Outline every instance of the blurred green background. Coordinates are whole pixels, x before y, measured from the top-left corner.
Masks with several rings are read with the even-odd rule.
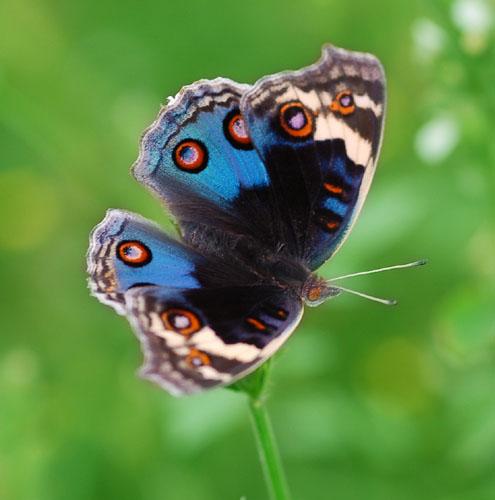
[[[161,104],[184,84],[221,75],[246,83],[282,69],[295,69],[316,61],[323,42],[376,54],[384,63],[388,79],[389,110],[379,170],[361,217],[345,247],[320,270],[325,277],[428,257],[431,263],[426,268],[354,279],[356,289],[401,300],[397,308],[388,308],[347,295],[307,312],[300,327],[275,362],[269,406],[295,499],[382,499],[487,500],[495,498],[495,188],[495,4],[481,0],[397,2],[393,0],[320,0],[139,2],[3,0],[0,4],[0,494],[2,500],[120,499],[173,500],[263,499],[267,498],[243,396],[226,390],[178,400],[134,376],[142,355],[127,322],[89,296],[86,286],[85,259],[89,232],[110,206],[128,209],[170,226],[159,204],[129,176],[129,166],[137,156],[139,134],[154,118]]]

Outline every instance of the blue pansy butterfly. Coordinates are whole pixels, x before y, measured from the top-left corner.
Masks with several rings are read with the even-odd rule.
[[[143,347],[145,363],[140,373],[177,396],[231,383],[255,369],[281,347],[300,321],[304,304],[315,305],[345,289],[315,276],[314,271],[336,252],[347,236],[365,200],[374,173],[381,140],[385,106],[385,78],[381,64],[374,56],[326,46],[318,63],[298,71],[287,71],[263,78],[252,86],[236,83],[224,78],[201,80],[182,89],[160,113],[143,135],[139,157],[133,167],[133,175],[164,202],[179,224],[181,240],[165,234],[155,224],[124,210],[110,210],[93,232],[87,259],[91,291],[98,299],[128,317]]]

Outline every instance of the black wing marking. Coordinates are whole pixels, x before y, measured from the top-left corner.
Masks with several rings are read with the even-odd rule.
[[[175,395],[188,394],[231,383],[251,372],[278,350],[295,328],[300,320],[303,311],[301,299],[287,295],[274,287],[227,287],[215,289],[181,290],[162,287],[149,287],[129,291],[126,295],[126,300],[128,316],[141,343],[145,361],[140,373],[143,377],[151,380]]]

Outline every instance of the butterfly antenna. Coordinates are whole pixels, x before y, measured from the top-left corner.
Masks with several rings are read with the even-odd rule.
[[[395,305],[397,304],[397,300],[389,299],[385,299],[370,295],[350,289],[342,287],[338,286],[340,287],[334,287],[336,288],[344,292],[345,292],[359,296],[370,300],[376,302],[386,305]]]
[[[428,262],[425,258],[420,260],[404,264],[400,264],[381,268],[372,270],[354,273],[340,276],[333,278],[329,280],[331,282],[352,277],[365,275],[388,271],[392,270],[410,268],[424,265]]]

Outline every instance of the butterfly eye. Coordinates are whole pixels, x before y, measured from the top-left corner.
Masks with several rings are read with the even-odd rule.
[[[301,138],[305,138],[311,135],[313,130],[313,118],[309,111],[304,106],[301,102],[297,101],[289,102],[281,106],[279,113],[280,124],[283,130],[292,137]]]
[[[151,262],[152,256],[150,249],[142,243],[138,241],[123,241],[118,245],[117,252],[118,258],[126,264],[132,267],[141,267]]]
[[[239,149],[252,149],[252,143],[247,131],[247,127],[244,119],[238,110],[233,110],[225,117],[224,124],[224,132],[226,137],[233,146]]]
[[[352,92],[349,90],[344,90],[346,91],[339,92],[335,98],[330,105],[331,111],[337,112],[343,115],[348,115],[353,113],[356,108]]]
[[[198,350],[199,349],[191,348],[188,355],[186,358],[186,363],[192,368],[197,368],[202,366],[206,366],[211,364],[211,360],[207,354]]]
[[[201,321],[196,314],[191,311],[184,309],[173,308],[165,311],[161,315],[161,317],[165,327],[168,330],[174,331],[183,335],[188,336],[199,331],[202,327]]]
[[[206,168],[208,157],[206,147],[199,141],[187,139],[179,143],[175,148],[173,154],[173,159],[177,167],[185,171],[193,173],[197,173]]]

